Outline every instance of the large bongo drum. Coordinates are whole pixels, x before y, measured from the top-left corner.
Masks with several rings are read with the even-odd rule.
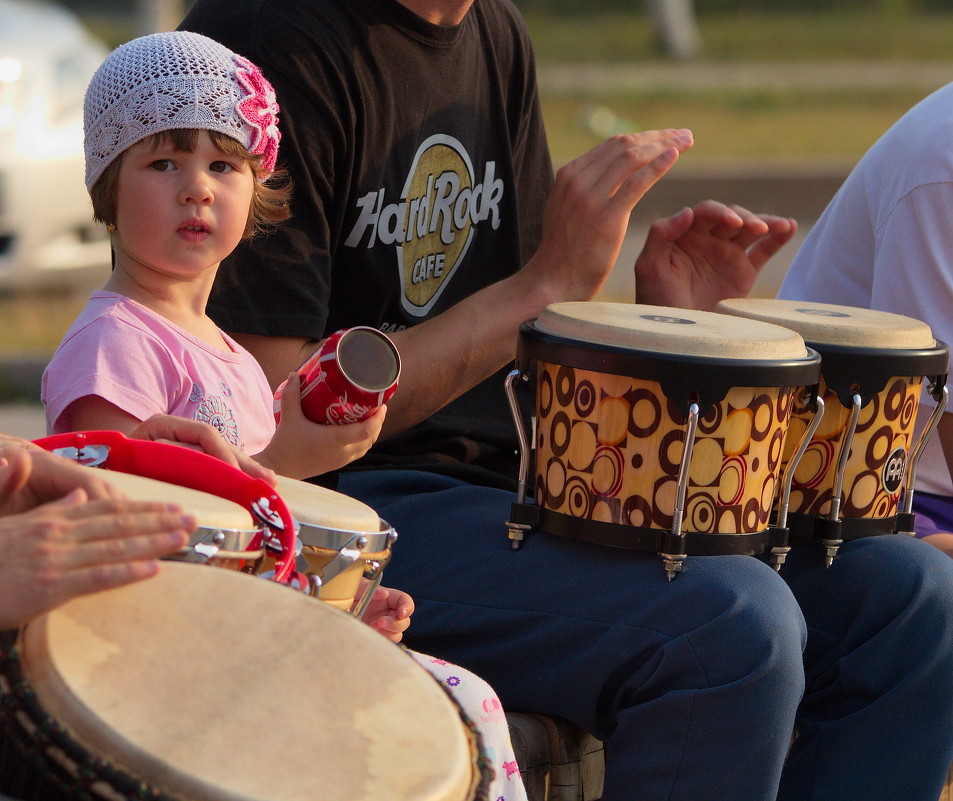
[[[822,360],[820,393],[825,401],[825,416],[795,470],[788,517],[791,535],[817,538],[826,549],[829,564],[842,541],[901,531],[913,533],[911,508],[917,460],[927,437],[931,434],[946,403],[947,345],[934,339],[929,325],[913,318],[874,310],[822,303],[753,298],[725,300],[716,307],[719,312],[782,325],[800,332],[808,346],[820,352]],[[914,427],[924,383],[937,403],[933,418],[917,444],[913,442]],[[791,431],[805,429],[804,409],[796,406]]]
[[[350,616],[281,585],[233,571],[207,569],[166,562],[157,577],[122,588],[79,598],[28,624],[0,659],[0,725],[3,730],[0,789],[24,800],[73,801],[80,799],[182,801],[470,801],[483,781],[478,741],[447,692],[402,649]]]
[[[516,368],[507,379],[507,389],[521,442],[521,485],[509,531],[517,542],[526,528],[618,547],[660,553],[671,579],[687,554],[760,554],[770,547],[769,519],[779,485],[783,451],[795,395],[814,395],[821,363],[797,333],[778,326],[705,312],[631,304],[584,302],[554,304],[520,327]],[[514,394],[518,379],[535,379],[535,434],[530,444]],[[524,503],[533,449],[535,505]]]
[[[288,506],[297,523],[300,546],[299,568],[308,578],[310,592],[321,600],[345,611],[350,610],[359,618],[380,582],[384,569],[388,563],[397,534],[372,508],[356,499],[317,485],[279,476],[276,490]],[[370,581],[357,599],[362,576]]]
[[[255,521],[249,511],[240,505],[219,496],[141,476],[110,470],[101,470],[87,466],[80,466],[84,470],[96,470],[96,477],[113,486],[132,501],[158,501],[178,504],[185,511],[195,516],[198,524],[196,530],[190,533],[190,543],[185,549],[167,558],[251,572],[251,567],[264,557],[263,537],[265,528]]]
[[[152,479],[162,483],[199,491],[231,501],[250,512],[254,521],[260,528],[260,535],[249,544],[249,548],[261,547],[273,556],[273,579],[289,585],[301,580],[295,569],[295,524],[288,508],[276,491],[262,479],[252,477],[235,467],[202,452],[170,443],[132,439],[116,431],[103,430],[70,432],[33,440],[36,445],[85,466]],[[138,499],[163,500],[163,494],[150,497]],[[224,542],[219,535],[219,547]]]

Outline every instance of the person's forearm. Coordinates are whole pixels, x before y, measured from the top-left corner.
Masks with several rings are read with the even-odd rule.
[[[392,436],[419,423],[511,361],[515,356],[518,328],[523,321],[534,318],[542,308],[556,299],[552,292],[532,281],[530,272],[524,271],[478,292],[428,321],[391,335],[401,355],[402,367],[398,390],[388,404],[388,413],[382,437]]]

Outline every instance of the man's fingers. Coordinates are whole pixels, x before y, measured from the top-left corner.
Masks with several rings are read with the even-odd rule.
[[[669,148],[660,154],[648,164],[637,171],[623,182],[613,198],[616,202],[631,210],[656,182],[669,171],[679,157],[679,151],[674,148]]]

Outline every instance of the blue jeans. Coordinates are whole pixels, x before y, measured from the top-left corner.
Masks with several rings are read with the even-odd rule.
[[[410,592],[418,603],[406,644],[465,666],[490,682],[508,709],[546,713],[571,720],[607,742],[604,801],[647,799],[706,801],[937,800],[953,755],[953,560],[928,545],[898,535],[866,539],[847,544],[828,570],[810,544],[801,548],[778,573],[756,558],[740,556],[689,557],[680,576],[668,583],[657,556],[603,547],[533,532],[519,551],[511,550],[505,527],[513,495],[417,470],[345,473],[338,489],[363,500],[396,528],[399,536],[384,583]],[[799,736],[786,759],[795,726]]]

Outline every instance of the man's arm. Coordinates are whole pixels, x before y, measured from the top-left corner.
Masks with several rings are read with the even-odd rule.
[[[383,436],[394,435],[417,424],[514,359],[518,324],[537,315],[547,304],[558,301],[591,299],[603,284],[618,257],[632,208],[651,186],[669,170],[681,152],[692,146],[691,133],[674,129],[613,137],[559,170],[546,207],[541,245],[521,271],[468,297],[440,315],[391,336],[401,354],[402,368],[399,389],[389,403]],[[304,338],[276,338],[235,335],[236,339],[256,356],[274,387],[305,360],[314,349]]]

